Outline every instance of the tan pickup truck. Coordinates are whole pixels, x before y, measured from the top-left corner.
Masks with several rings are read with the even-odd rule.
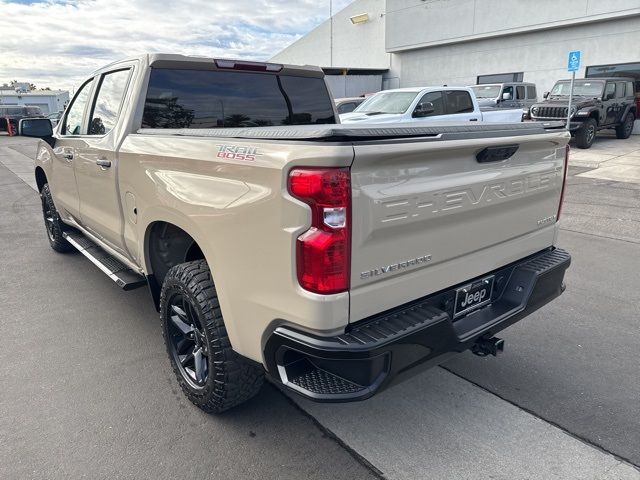
[[[169,358],[183,391],[192,402],[208,412],[220,412],[256,395],[265,376],[315,401],[348,401],[368,398],[417,365],[431,366],[467,348],[480,355],[495,354],[503,348],[497,333],[561,294],[570,256],[555,246],[566,175],[569,133],[559,124],[430,124],[426,126],[340,125],[320,68],[155,54],[106,65],[81,85],[54,132],[46,119],[22,119],[19,133],[40,138],[34,173],[41,194],[47,237],[57,252],[79,251],[125,290],[147,285],[158,310]]]

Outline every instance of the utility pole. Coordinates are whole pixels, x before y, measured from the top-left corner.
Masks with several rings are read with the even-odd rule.
[[[567,113],[566,130],[570,130],[571,113],[572,101],[574,85],[575,77],[575,71],[572,71],[572,76],[570,86],[569,98],[568,103]]]

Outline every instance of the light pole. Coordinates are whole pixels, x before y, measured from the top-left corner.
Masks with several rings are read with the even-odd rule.
[[[333,24],[332,5],[332,1],[334,0],[329,0],[330,26],[330,67],[334,66],[333,65]]]

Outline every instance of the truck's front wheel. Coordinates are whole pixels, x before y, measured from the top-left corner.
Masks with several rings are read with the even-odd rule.
[[[63,253],[75,251],[74,247],[63,237],[63,232],[68,228],[61,220],[54,203],[48,183],[41,189],[41,198],[44,221],[48,239],[51,248],[58,252]]]
[[[172,267],[165,277],[161,292],[160,311],[163,335],[172,366],[183,391],[192,403],[209,413],[220,413],[249,399],[258,392],[263,382],[264,372],[261,366],[253,364],[233,351],[226,330],[211,273],[205,260],[197,260]]]
[[[595,120],[590,118],[585,120],[578,130],[576,131],[575,138],[577,147],[583,149],[587,149],[591,147],[595,139],[596,135],[597,128],[597,124]]]

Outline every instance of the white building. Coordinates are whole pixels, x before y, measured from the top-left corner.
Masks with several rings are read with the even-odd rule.
[[[62,90],[39,90],[25,91],[22,89],[10,88],[12,89],[0,89],[0,105],[13,104],[37,106],[42,110],[43,114],[55,113],[63,110],[69,101],[69,92]]]
[[[338,73],[347,78],[330,78],[330,85],[335,97],[360,94],[373,91],[369,84],[361,84],[354,73],[377,74],[377,90],[397,87],[435,85],[463,85],[513,80],[519,80],[537,83],[539,94],[550,89],[556,80],[569,77],[566,69],[568,52],[574,50],[582,51],[582,64],[576,78],[598,74],[623,74],[635,77],[640,92],[640,0],[357,0],[272,58],[274,62],[321,65],[329,75]]]

